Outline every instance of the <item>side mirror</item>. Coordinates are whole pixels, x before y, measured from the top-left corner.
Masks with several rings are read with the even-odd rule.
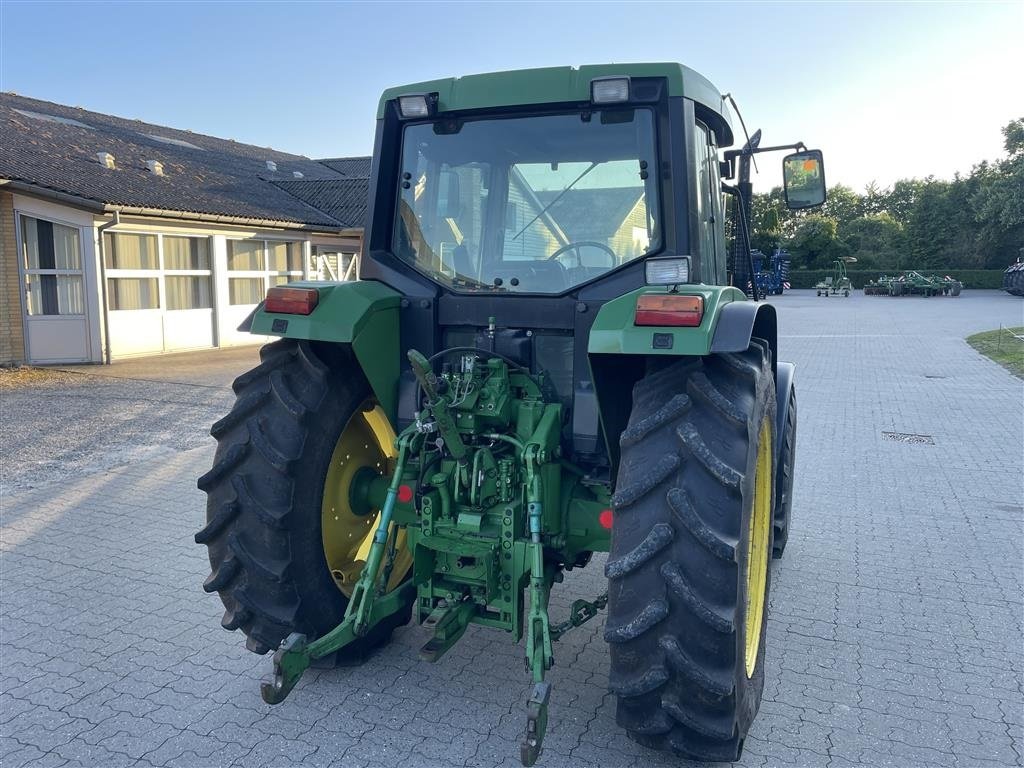
[[[818,150],[809,150],[788,155],[783,160],[783,169],[784,191],[787,207],[792,210],[812,208],[822,205],[826,199],[826,188],[822,152]]]
[[[462,210],[461,199],[460,178],[458,172],[453,170],[442,170],[440,176],[440,186],[438,204],[439,215],[443,218],[458,218]]]

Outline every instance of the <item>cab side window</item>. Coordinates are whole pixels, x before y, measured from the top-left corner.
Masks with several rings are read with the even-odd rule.
[[[720,219],[718,196],[712,191],[718,185],[717,178],[716,153],[712,147],[709,131],[704,125],[698,122],[693,133],[696,178],[697,239],[699,244],[703,281],[720,283],[720,263],[724,260],[723,255],[719,254],[715,234],[716,224]]]

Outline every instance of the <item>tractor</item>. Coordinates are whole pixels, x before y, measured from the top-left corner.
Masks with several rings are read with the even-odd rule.
[[[280,703],[312,663],[359,663],[413,619],[424,635],[420,659],[433,662],[453,648],[471,624],[524,643],[528,688],[520,760],[529,767],[540,758],[558,639],[603,611],[617,721],[638,743],[704,761],[737,760],[763,694],[770,560],[786,547],[792,502],[797,414],[793,365],[778,359],[776,309],[744,291],[750,273],[750,161],[756,152],[793,150],[782,162],[788,204],[796,209],[824,203],[823,155],[801,143],[760,149],[758,133],[737,150],[726,100],[706,78],[679,64],[631,64],[537,69],[436,80],[387,90],[379,101],[367,223],[358,281],[296,282],[272,288],[241,328],[278,339],[262,348],[260,365],[234,380],[235,406],[210,429],[218,443],[213,466],[197,483],[208,496],[206,524],[194,538],[207,547],[212,570],[203,587],[223,600],[223,628],[243,631],[249,651],[273,654],[273,674],[260,688],[265,702]],[[574,602],[568,616],[549,616],[549,595],[564,574],[605,552],[606,591]],[[736,242],[724,239],[724,194],[731,196]]]

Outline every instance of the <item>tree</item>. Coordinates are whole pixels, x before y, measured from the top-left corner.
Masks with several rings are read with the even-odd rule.
[[[884,271],[898,271],[905,266],[910,266],[906,253],[906,238],[902,226],[887,212],[861,217],[850,222],[842,234],[851,255],[857,258],[859,268],[878,269]]]
[[[821,209],[822,214],[834,220],[839,228],[861,215],[861,199],[850,187],[838,184],[828,190],[826,202]]]
[[[905,227],[909,222],[911,213],[923,187],[924,182],[917,179],[902,179],[895,182],[891,190],[883,192],[883,210],[891,215],[896,222]]]
[[[1024,256],[1024,149],[1024,118],[1010,121],[1002,130],[1007,157],[993,166],[986,166],[982,179],[970,200],[978,230],[978,243],[983,252],[983,265],[992,268],[999,268],[1011,263],[1017,256]]]
[[[801,218],[789,243],[789,250],[796,259],[802,260],[804,266],[811,268],[822,268],[828,265],[833,258],[837,256],[837,222],[833,218],[820,214],[811,214]]]

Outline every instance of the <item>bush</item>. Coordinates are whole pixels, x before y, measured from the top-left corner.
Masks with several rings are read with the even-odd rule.
[[[998,289],[1002,288],[1003,270],[950,270],[938,272],[927,269],[918,269],[917,271],[925,275],[938,274],[942,276],[948,275],[962,282],[965,288],[982,289]],[[791,269],[789,280],[792,288],[813,288],[816,284],[832,274],[832,270],[813,270]],[[855,288],[861,288],[869,281],[876,280],[883,273],[879,270],[848,270],[847,273]]]

